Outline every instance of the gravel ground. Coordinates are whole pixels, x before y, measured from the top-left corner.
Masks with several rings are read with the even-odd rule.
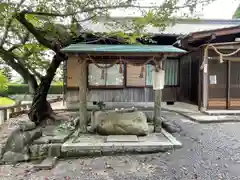
[[[115,156],[73,159],[59,161],[55,168],[49,171],[32,171],[31,168],[32,164],[29,163],[19,164],[15,167],[6,165],[0,167],[0,179],[3,180],[18,180],[22,179],[31,180],[39,179],[72,180],[157,180],[189,180],[193,179],[206,180],[231,180],[240,179],[240,124],[236,123],[214,124],[200,124],[194,123],[183,117],[174,113],[169,113],[165,112],[165,115],[169,117],[180,126],[181,132],[175,134],[175,137],[183,143],[184,147],[180,149],[165,153],[138,155]]]

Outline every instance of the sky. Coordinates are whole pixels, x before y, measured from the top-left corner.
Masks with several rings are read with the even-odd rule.
[[[240,0],[215,0],[215,1],[208,5],[203,8],[199,8],[198,12],[196,13],[197,17],[205,19],[232,19],[232,16],[239,5],[240,4]],[[128,8],[130,9],[124,9],[114,10],[111,12],[111,16],[118,16],[116,17],[123,16],[140,16],[139,11],[133,8]],[[141,6],[149,6],[153,5],[157,6],[161,4],[162,4],[163,0],[137,0],[137,4],[138,4]],[[180,14],[179,15],[183,12],[178,12]],[[186,1],[184,0],[183,0],[184,2]]]
[[[211,19],[231,19],[232,17],[232,16],[237,8],[239,6],[240,2],[239,0],[216,0],[216,1],[204,8],[203,12],[202,13],[202,18]]]

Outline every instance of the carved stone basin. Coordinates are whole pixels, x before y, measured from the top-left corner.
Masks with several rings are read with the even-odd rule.
[[[147,135],[149,130],[146,115],[141,111],[132,110],[128,111],[126,110],[122,111],[118,111],[111,110],[107,111],[97,111],[92,113],[91,118],[91,125],[92,131],[99,133],[97,134],[106,135]]]

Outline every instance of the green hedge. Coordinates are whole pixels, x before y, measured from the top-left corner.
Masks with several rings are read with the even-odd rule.
[[[8,93],[8,95],[17,94],[28,94],[29,92],[29,88],[27,84],[9,84],[8,87],[7,95]],[[50,87],[49,94],[62,94],[63,92],[63,86],[61,85],[53,85]]]

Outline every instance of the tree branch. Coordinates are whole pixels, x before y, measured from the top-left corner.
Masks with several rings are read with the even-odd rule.
[[[27,30],[34,35],[34,36],[38,41],[40,43],[50,49],[54,50],[54,46],[50,41],[46,39],[42,36],[40,31],[35,28],[31,23],[26,20],[25,15],[28,14],[28,11],[23,11],[19,13],[16,18],[17,18],[17,19],[20,23],[24,25]]]

